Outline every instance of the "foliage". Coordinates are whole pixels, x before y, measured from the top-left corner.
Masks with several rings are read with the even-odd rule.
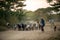
[[[46,20],[47,20],[48,13],[52,11],[51,10],[48,6],[48,8],[42,8],[38,9],[35,11],[35,15],[38,20],[40,20],[41,16],[42,17]]]
[[[2,0],[4,1],[0,1],[0,8],[5,9],[3,10],[7,10],[11,9],[11,5],[14,10],[14,5],[16,5],[16,7],[21,7],[26,6],[21,2],[18,1],[26,1],[24,0]]]
[[[54,0],[56,1],[51,0],[47,0],[47,1],[52,7],[52,8],[55,12],[60,11],[60,8],[59,10],[60,6],[60,0]],[[51,3],[52,1],[53,3],[54,4]]]
[[[59,12],[60,11],[60,0],[47,0],[47,1],[52,7],[50,7],[52,10],[51,11],[55,11],[58,15],[56,15],[56,19],[60,21],[60,19],[59,18],[60,16],[57,16],[60,15],[60,12]],[[59,12],[59,14],[57,12]],[[53,4],[52,4],[53,3]]]
[[[59,12],[57,16],[57,14],[53,14],[52,11],[55,9],[52,7],[48,7],[46,8],[42,8],[38,9],[34,12],[35,14],[35,19],[41,20],[39,19],[42,17],[47,21],[51,19],[55,19],[53,20],[57,21],[59,20],[60,21],[59,17],[60,17],[60,14]],[[59,16],[58,16],[58,15],[59,15]]]
[[[24,19],[25,15],[25,13],[24,13],[22,8],[25,7],[23,6],[27,6],[21,1],[26,1],[24,0],[1,0],[3,1],[0,0],[0,25],[1,27],[6,26],[6,23],[9,22],[10,24],[14,24],[19,22]],[[20,7],[21,7],[21,9],[16,9],[16,8]],[[11,11],[11,9],[17,10],[15,11]],[[16,6],[15,7],[15,5],[16,5]]]

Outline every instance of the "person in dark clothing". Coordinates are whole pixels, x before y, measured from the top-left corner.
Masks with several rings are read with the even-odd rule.
[[[54,31],[56,31],[56,26],[54,26]]]
[[[44,31],[45,22],[43,18],[41,20],[41,25],[40,23],[41,27],[41,31]]]

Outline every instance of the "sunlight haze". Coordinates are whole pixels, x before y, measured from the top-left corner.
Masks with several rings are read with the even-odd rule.
[[[26,0],[25,2],[26,6],[23,8],[25,9],[33,11],[37,10],[39,8],[45,8],[51,6],[45,1],[47,0]]]

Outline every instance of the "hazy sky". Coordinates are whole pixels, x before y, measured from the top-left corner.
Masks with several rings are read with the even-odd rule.
[[[39,8],[45,8],[49,6],[51,6],[45,1],[47,0],[26,0],[25,4],[27,5],[23,8],[25,9],[33,11],[37,10]]]

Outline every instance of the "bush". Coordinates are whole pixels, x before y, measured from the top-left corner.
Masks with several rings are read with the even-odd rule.
[[[4,26],[0,26],[0,31],[6,31],[8,29]]]

